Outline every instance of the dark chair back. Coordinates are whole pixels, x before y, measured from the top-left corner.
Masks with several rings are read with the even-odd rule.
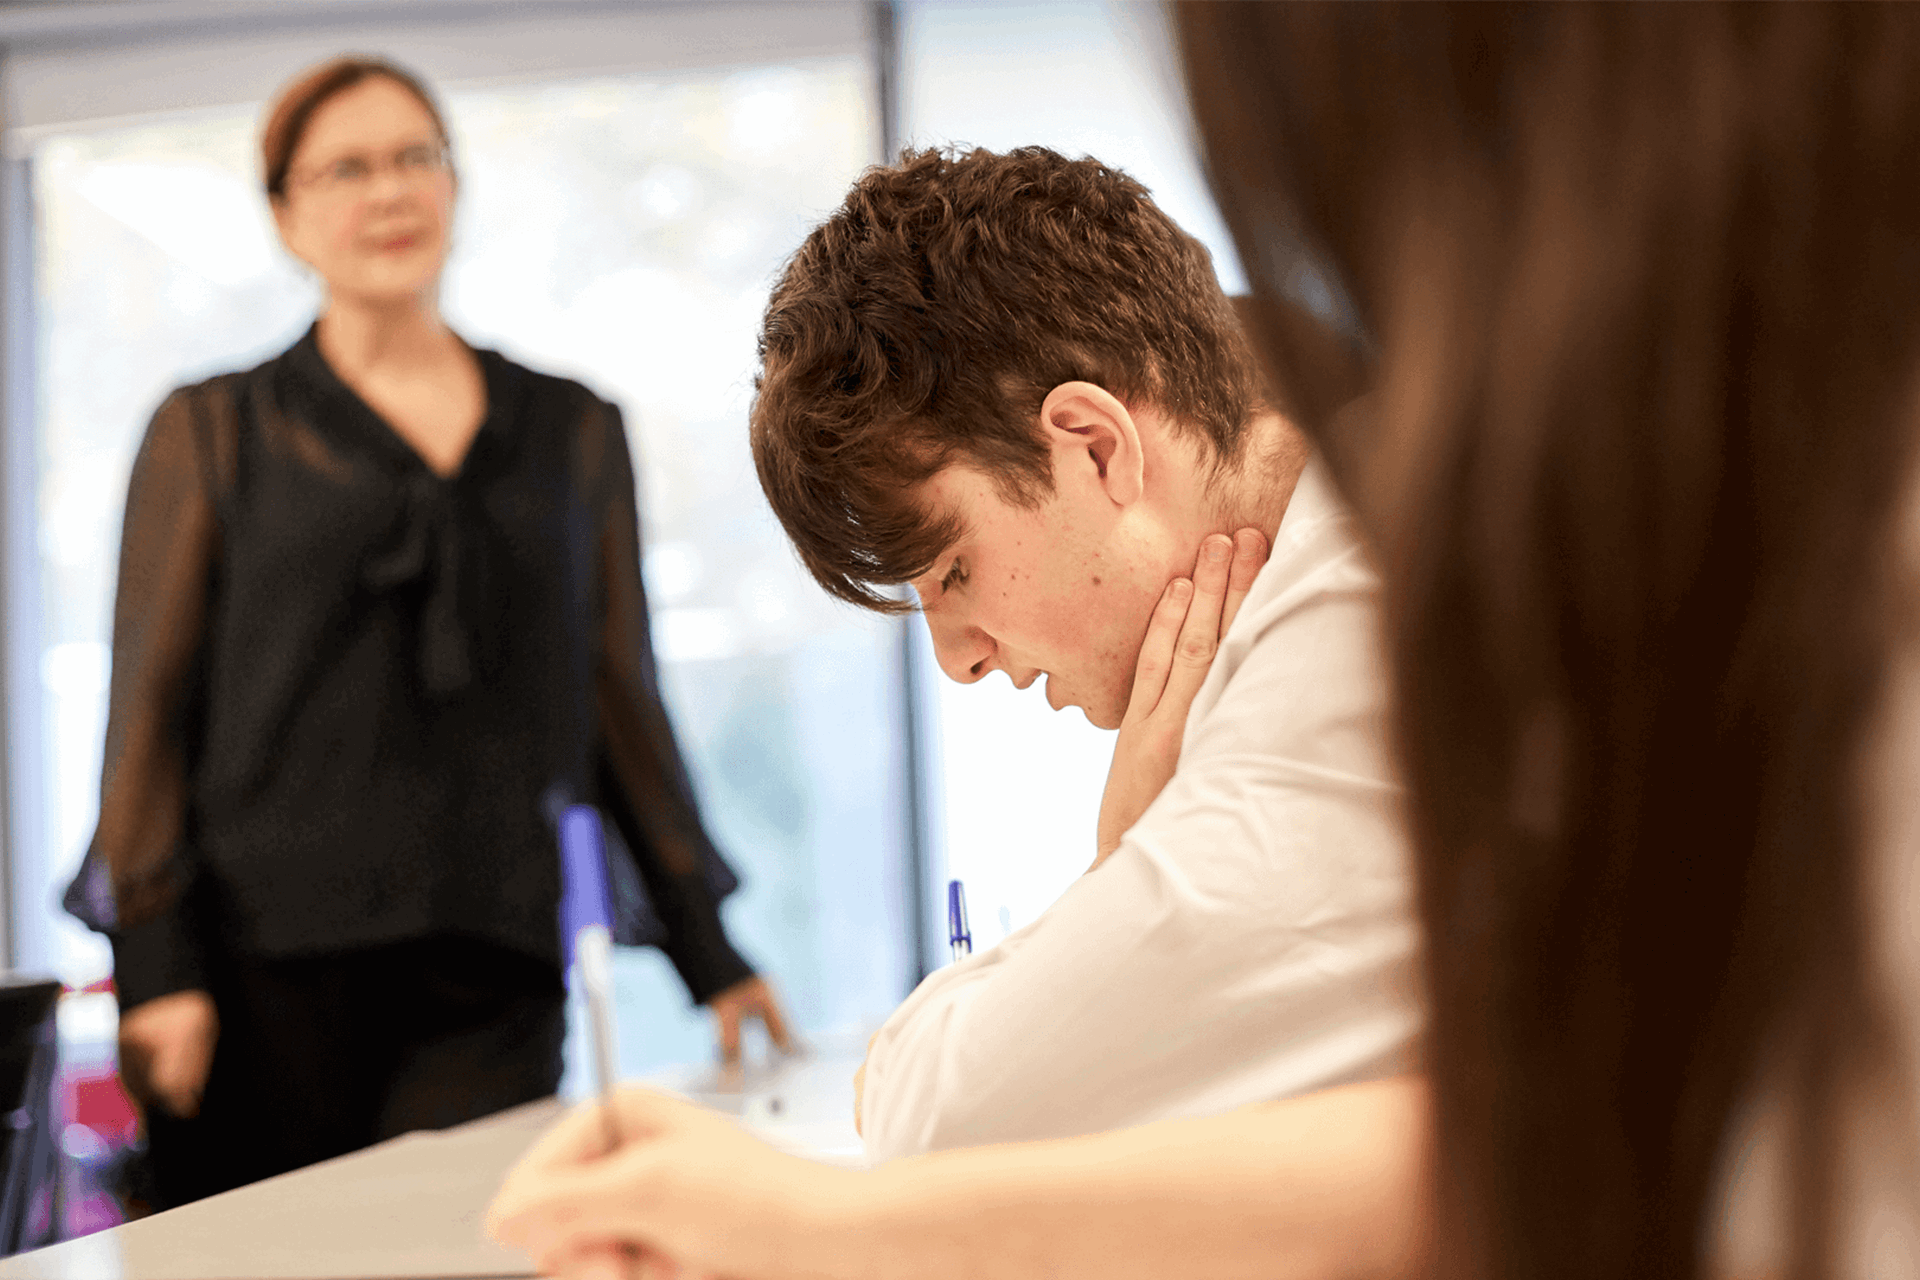
[[[8,1255],[51,1242],[57,1235],[59,1170],[54,1089],[58,1055],[55,1011],[62,984],[49,979],[7,974],[0,977],[0,1180],[0,1255]]]

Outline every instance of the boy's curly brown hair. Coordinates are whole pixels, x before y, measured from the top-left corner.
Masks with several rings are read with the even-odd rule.
[[[945,466],[963,462],[991,476],[1007,501],[1031,508],[1052,492],[1050,455],[1037,419],[1049,390],[1075,379],[1095,383],[1134,408],[1149,404],[1211,445],[1216,466],[1237,460],[1245,426],[1262,401],[1254,358],[1203,246],[1160,211],[1140,182],[1092,159],[1070,159],[1043,147],[1009,151],[908,151],[896,166],[872,168],[792,258],[772,293],[761,335],[750,439],[762,488],[809,571],[834,596],[886,613],[910,607],[875,586],[905,582],[925,572],[962,531],[953,514],[921,509],[914,488]]]

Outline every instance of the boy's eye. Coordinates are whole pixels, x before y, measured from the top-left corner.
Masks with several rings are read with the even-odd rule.
[[[956,559],[942,579],[941,586],[943,591],[949,591],[964,583],[967,577],[963,562]]]

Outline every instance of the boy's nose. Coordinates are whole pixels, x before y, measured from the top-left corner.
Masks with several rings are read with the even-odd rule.
[[[963,684],[975,683],[991,672],[997,647],[992,638],[977,627],[947,623],[931,615],[926,615],[937,659],[943,671],[950,679]]]

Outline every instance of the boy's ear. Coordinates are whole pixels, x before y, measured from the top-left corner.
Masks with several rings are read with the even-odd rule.
[[[1090,382],[1076,381],[1057,385],[1044,399],[1040,416],[1042,429],[1052,447],[1057,488],[1079,475],[1088,483],[1099,488],[1118,506],[1137,502],[1144,490],[1144,459],[1138,425],[1127,407],[1107,390]]]

